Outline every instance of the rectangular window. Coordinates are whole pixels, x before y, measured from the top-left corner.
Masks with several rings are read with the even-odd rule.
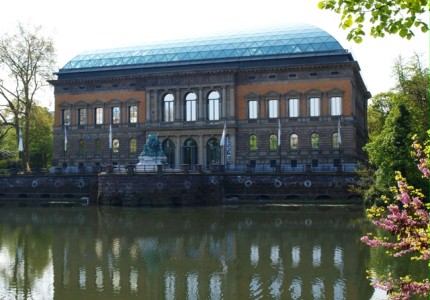
[[[79,121],[78,119],[79,125],[86,125],[87,121],[87,110],[84,108],[80,108],[82,109],[78,109],[78,115]]]
[[[320,115],[320,98],[310,98],[309,100],[310,106],[310,110],[309,112],[311,117],[321,116]]]
[[[70,109],[63,109],[62,112],[62,124],[65,125],[70,125]]]
[[[342,98],[340,97],[331,97],[330,100],[330,114],[333,116],[340,116],[342,113],[341,106],[342,102]]]
[[[268,117],[271,118],[278,118],[279,116],[279,109],[278,100],[269,100],[268,103]]]
[[[251,119],[257,119],[258,117],[258,101],[254,100],[248,102],[248,118]]]
[[[174,120],[174,102],[172,97],[172,100],[165,100],[164,103],[164,121],[167,122],[173,122]]]
[[[100,108],[95,108],[95,124],[98,125],[103,124],[103,108],[99,107]]]
[[[289,99],[289,117],[298,117],[299,115],[299,99]]]
[[[129,123],[137,123],[137,122],[138,116],[137,118],[138,107],[136,106],[130,106],[129,109]]]
[[[112,124],[120,124],[120,107],[112,107]]]

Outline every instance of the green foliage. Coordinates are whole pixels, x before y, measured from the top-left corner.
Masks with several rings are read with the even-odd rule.
[[[318,7],[321,9],[329,10],[341,15],[340,27],[345,30],[350,30],[346,39],[361,43],[365,34],[365,21],[371,22],[369,33],[371,37],[383,37],[387,34],[396,34],[403,38],[410,39],[416,34],[413,33],[419,30],[424,33],[429,31],[428,20],[419,17],[429,10],[429,4],[428,0],[356,0],[352,1],[338,0],[323,0],[318,3]]]

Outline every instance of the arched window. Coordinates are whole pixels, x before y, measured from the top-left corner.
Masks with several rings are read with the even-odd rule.
[[[332,134],[332,147],[336,149],[339,148],[339,136],[337,132],[336,132]]]
[[[277,150],[278,146],[278,139],[277,135],[273,134],[271,134],[269,138],[269,146],[270,150]]]
[[[119,139],[113,139],[112,142],[112,152],[114,153],[118,153],[119,151],[120,144]]]
[[[197,144],[195,140],[191,138],[189,138],[184,142],[183,147],[183,163],[186,164],[193,165],[197,164],[198,160],[198,151]]]
[[[96,154],[100,154],[101,152],[101,141],[98,137],[95,141],[95,152]]]
[[[257,136],[255,135],[251,135],[249,138],[249,150],[252,151],[256,151],[258,149],[257,140]]]
[[[207,145],[207,166],[209,166],[215,164],[220,164],[221,162],[221,154],[219,140],[215,138],[212,138],[208,140]]]
[[[166,94],[163,99],[163,121],[166,122],[173,122],[174,120],[174,96],[171,94]]]
[[[80,139],[79,142],[79,155],[84,155],[85,153],[85,141],[84,139]]]
[[[215,91],[213,91],[209,94],[208,99],[208,120],[219,120],[220,116],[220,96],[219,92]]]
[[[296,134],[291,134],[290,139],[290,148],[293,149],[297,149],[298,147],[298,135]]]
[[[167,160],[167,163],[170,168],[174,168],[175,166],[175,146],[174,142],[170,139],[167,139],[163,141],[162,146],[163,152]]]
[[[319,147],[319,135],[317,133],[313,133],[312,135],[311,133],[311,148],[314,149],[318,149]]]
[[[135,138],[131,138],[129,141],[129,152],[132,153],[136,153],[137,151],[137,139]]]
[[[196,121],[197,107],[197,95],[194,93],[189,93],[186,95],[185,102],[185,120],[188,121]]]

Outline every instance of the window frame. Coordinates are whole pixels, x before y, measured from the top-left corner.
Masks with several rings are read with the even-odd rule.
[[[279,118],[279,99],[268,99],[267,102],[268,114],[268,118],[273,119]]]
[[[330,104],[330,115],[333,116],[341,116],[342,114],[342,100],[343,100],[341,96],[332,96],[329,98]]]
[[[300,116],[300,103],[299,98],[289,98],[288,101],[288,116],[291,118],[296,118]],[[293,104],[296,103],[296,105]]]
[[[185,99],[185,121],[189,122],[193,122],[197,120],[197,94],[193,92],[190,92],[186,94]]]
[[[112,106],[111,109],[111,124],[119,125],[121,122],[121,107],[119,106]]]
[[[173,122],[175,118],[174,116],[175,110],[174,112],[175,102],[174,104],[175,99],[174,95],[172,93],[168,93],[163,96],[163,121],[166,122]]]
[[[258,108],[258,100],[248,100],[248,119],[253,120],[259,119],[258,118],[259,111]]]
[[[103,107],[95,107],[94,110],[94,124],[97,125],[102,125],[104,122],[104,111]],[[101,114],[100,112],[101,110]]]
[[[309,116],[312,117],[317,117],[321,116],[321,98],[319,97],[309,97]]]
[[[220,93],[217,91],[211,91],[208,96],[208,120],[211,121],[215,121],[220,120]],[[210,98],[215,94],[217,94],[218,95],[213,98]]]

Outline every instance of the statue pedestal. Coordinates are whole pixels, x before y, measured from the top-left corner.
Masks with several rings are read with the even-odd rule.
[[[157,165],[162,165],[164,160],[165,160],[165,157],[161,156],[154,157],[141,155],[141,156],[137,157],[139,158],[139,163],[136,164],[136,172],[145,172],[149,171],[150,172],[157,171]]]

